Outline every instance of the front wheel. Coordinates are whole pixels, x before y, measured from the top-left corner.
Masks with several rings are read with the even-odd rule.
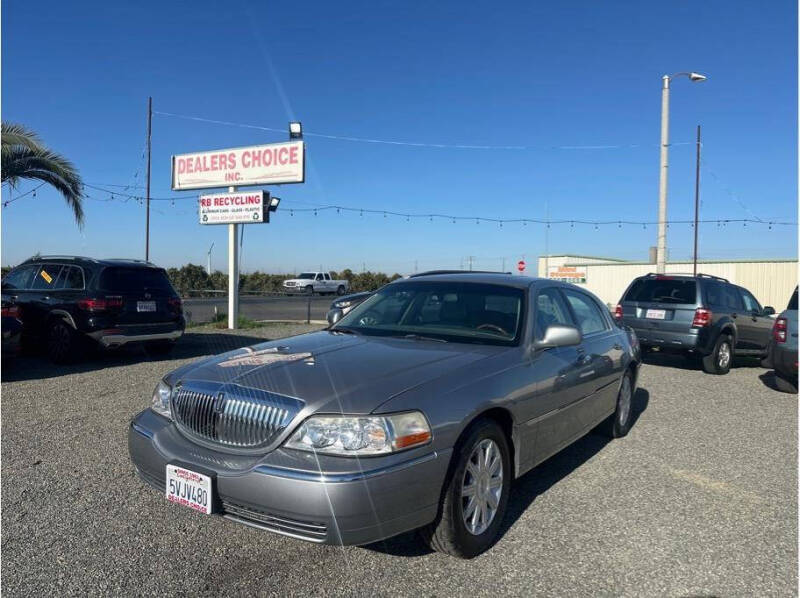
[[[308,295],[313,295],[314,290],[312,285],[309,285],[305,287],[305,293]]]
[[[486,419],[477,421],[466,433],[466,437],[457,445],[440,504],[440,512],[435,521],[421,530],[423,537],[432,549],[460,558],[472,558],[489,548],[497,538],[505,513],[509,496],[512,475],[509,445],[504,433],[495,421]]]
[[[710,355],[704,357],[702,361],[704,371],[709,374],[722,375],[727,374],[730,370],[733,360],[733,346],[732,339],[729,335],[721,334],[718,338]]]

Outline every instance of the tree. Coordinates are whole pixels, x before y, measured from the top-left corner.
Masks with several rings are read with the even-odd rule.
[[[82,205],[83,195],[83,184],[80,176],[72,163],[62,156],[54,152],[43,145],[36,134],[19,124],[2,122],[1,141],[1,159],[2,183],[8,182],[12,188],[16,188],[21,179],[39,180],[54,187],[61,194],[73,213],[79,227],[83,228],[84,214]]]

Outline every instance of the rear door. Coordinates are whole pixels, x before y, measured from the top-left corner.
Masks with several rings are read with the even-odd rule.
[[[763,308],[751,293],[742,287],[736,287],[744,304],[744,312],[738,317],[737,327],[742,338],[742,349],[757,351],[765,351],[770,338],[772,327],[774,322],[772,318],[763,314]]]
[[[108,266],[99,274],[98,291],[108,299],[121,298],[122,305],[115,317],[115,325],[120,326],[132,326],[167,322],[175,319],[176,315],[169,303],[170,298],[174,299],[176,294],[164,270],[159,268],[127,266]]]
[[[49,314],[56,306],[58,302],[57,295],[55,291],[60,274],[63,266],[59,264],[49,263],[43,263],[37,271],[31,284],[28,299],[28,306],[27,311],[35,321],[42,325],[44,324]]]
[[[631,286],[622,300],[624,322],[637,330],[642,330],[654,335],[659,331],[679,333],[686,333],[690,329],[698,303],[697,282],[692,278],[659,275],[639,278]]]

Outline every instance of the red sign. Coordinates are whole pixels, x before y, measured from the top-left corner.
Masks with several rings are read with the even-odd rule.
[[[517,265],[518,271],[521,273],[525,270],[526,264],[524,260],[520,260]]]

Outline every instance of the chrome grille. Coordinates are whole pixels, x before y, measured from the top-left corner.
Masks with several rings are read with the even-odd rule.
[[[181,386],[174,391],[172,398],[172,414],[180,429],[208,441],[235,448],[255,448],[269,444],[288,424],[303,405],[300,401],[268,392],[236,387],[232,393],[227,390]]]

